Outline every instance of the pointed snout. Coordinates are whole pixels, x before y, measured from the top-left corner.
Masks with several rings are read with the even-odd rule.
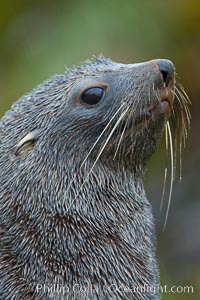
[[[175,70],[174,64],[169,60],[165,59],[157,59],[155,61],[160,72],[162,76],[163,80],[164,83],[167,88],[169,84],[174,78]]]

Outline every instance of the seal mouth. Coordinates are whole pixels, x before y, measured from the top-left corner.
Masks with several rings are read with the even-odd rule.
[[[153,102],[148,108],[142,111],[141,111],[140,115],[136,117],[134,124],[135,125],[137,125],[148,124],[146,123],[154,118],[155,118],[156,113],[166,115],[168,119],[170,117],[173,111],[173,107],[174,99],[173,93],[171,89],[166,89],[166,88],[159,92],[159,98],[154,101]]]

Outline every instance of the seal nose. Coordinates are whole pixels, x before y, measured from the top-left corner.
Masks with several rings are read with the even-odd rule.
[[[175,69],[174,64],[169,60],[163,59],[160,59],[156,60],[157,65],[162,75],[164,83],[166,87],[168,86],[170,81],[173,80],[174,76]]]

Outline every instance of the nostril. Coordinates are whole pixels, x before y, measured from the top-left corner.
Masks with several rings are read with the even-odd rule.
[[[167,71],[161,71],[160,69],[161,75],[162,73],[163,80],[165,84],[166,88],[168,86],[170,79],[170,77]]]
[[[175,70],[173,63],[171,61],[163,59],[158,59],[157,61],[156,59],[157,65],[162,75],[163,80],[166,87],[168,86],[170,81],[174,78],[174,74]]]

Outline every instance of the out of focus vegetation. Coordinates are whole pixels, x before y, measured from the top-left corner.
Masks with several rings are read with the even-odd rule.
[[[0,112],[1,116],[10,107],[11,103],[45,79],[56,73],[63,73],[67,67],[77,64],[95,54],[102,54],[120,62],[128,63],[137,62],[158,58],[169,58],[174,62],[183,84],[192,102],[192,125],[188,140],[187,148],[184,152],[183,182],[175,182],[172,205],[166,230],[162,231],[165,209],[160,214],[159,207],[162,185],[164,153],[162,147],[158,151],[150,163],[147,178],[147,188],[149,197],[153,204],[155,213],[158,239],[158,253],[160,264],[162,285],[192,285],[194,289],[194,294],[173,293],[163,294],[163,299],[200,299],[200,187],[199,183],[200,161],[199,113],[200,107],[200,0],[195,0],[122,0],[101,0],[97,1],[87,0],[83,1],[79,0],[55,1],[3,0],[0,4]]]

